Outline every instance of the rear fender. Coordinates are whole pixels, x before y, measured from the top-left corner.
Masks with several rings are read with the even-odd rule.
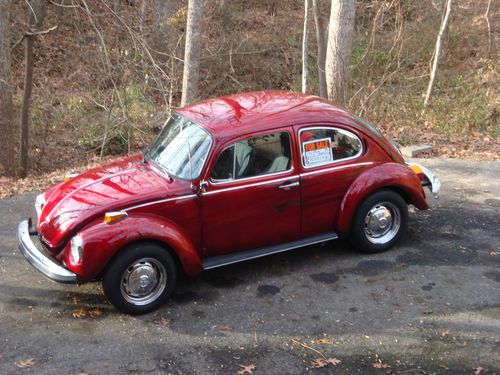
[[[414,172],[404,165],[397,163],[383,163],[367,170],[359,176],[351,185],[344,197],[341,204],[340,211],[337,223],[337,229],[338,233],[343,234],[349,233],[351,222],[354,215],[358,207],[362,201],[375,191],[385,188],[391,189],[401,194],[407,203],[415,205],[419,209],[423,210],[428,208],[423,189],[419,178]]]
[[[81,264],[72,265],[69,259],[69,243],[66,247],[64,258],[67,268],[76,273],[82,280],[87,281],[94,279],[103,271],[109,262],[124,246],[137,241],[153,241],[160,242],[173,251],[179,260],[183,269],[188,276],[194,276],[202,271],[202,265],[199,253],[193,243],[184,231],[172,222],[162,217],[152,214],[130,213],[126,219],[112,224],[106,224],[101,220],[92,222],[78,233],[83,238],[84,248]]]

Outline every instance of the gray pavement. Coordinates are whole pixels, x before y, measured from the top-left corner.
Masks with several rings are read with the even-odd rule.
[[[106,302],[99,284],[89,284],[79,287],[56,284],[45,279],[27,263],[17,250],[15,235],[17,223],[33,211],[33,194],[0,200],[0,374],[23,373],[48,374],[142,374],[234,374],[253,364],[253,374],[398,373],[402,374],[455,373],[472,374],[482,368],[481,374],[500,372],[500,163],[431,159],[420,161],[436,172],[443,182],[442,197],[426,212],[412,211],[408,234],[396,247],[382,254],[366,255],[355,252],[346,241],[337,241],[207,272],[193,279],[182,279],[172,300],[159,310],[146,316],[132,317],[118,313]],[[340,363],[312,369],[312,361],[320,358],[339,359]]]

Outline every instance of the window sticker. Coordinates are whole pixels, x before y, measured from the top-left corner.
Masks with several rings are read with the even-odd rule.
[[[306,167],[325,164],[333,161],[333,157],[330,138],[324,138],[305,142],[302,145],[303,147],[304,163]]]

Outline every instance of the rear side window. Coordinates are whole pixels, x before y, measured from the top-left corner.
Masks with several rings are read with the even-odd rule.
[[[291,168],[291,148],[290,135],[286,132],[276,132],[249,138],[239,141],[221,151],[211,172],[210,179],[214,182],[221,182],[254,177],[269,174],[284,172]]]
[[[315,127],[303,129],[299,132],[299,136],[302,160],[302,163],[305,168],[309,168],[354,158],[360,155],[362,151],[362,144],[359,138],[351,132],[341,129],[329,127]]]

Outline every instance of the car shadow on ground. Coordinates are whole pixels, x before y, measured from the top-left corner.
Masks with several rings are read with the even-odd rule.
[[[181,312],[186,309],[199,318],[207,316],[198,306],[217,304],[222,300],[226,303],[230,302],[224,297],[230,290],[253,291],[256,298],[271,298],[279,295],[281,287],[269,279],[281,278],[280,284],[293,282],[297,275],[308,278],[314,283],[335,290],[341,287],[342,279],[352,275],[370,277],[398,272],[412,266],[468,266],[500,264],[500,257],[490,255],[497,249],[500,226],[498,213],[495,207],[483,206],[478,207],[469,203],[458,206],[438,206],[430,212],[416,212],[411,215],[408,233],[394,249],[382,254],[363,254],[354,250],[346,240],[339,240],[253,260],[206,272],[195,278],[181,278],[174,294],[169,302],[157,312],[149,315],[154,319],[170,310]],[[43,307],[57,310],[64,314],[70,314],[76,309],[87,309],[98,308],[102,310],[101,319],[110,314],[119,314],[107,301],[99,284],[93,283],[79,288],[58,286],[48,289],[6,285],[0,285],[0,295],[4,301],[4,309],[16,311]],[[484,276],[494,282],[500,282],[500,271],[490,270],[485,272]],[[140,319],[146,322],[151,319],[146,315]],[[175,327],[182,330],[182,324]],[[432,289],[432,285],[422,286]]]

